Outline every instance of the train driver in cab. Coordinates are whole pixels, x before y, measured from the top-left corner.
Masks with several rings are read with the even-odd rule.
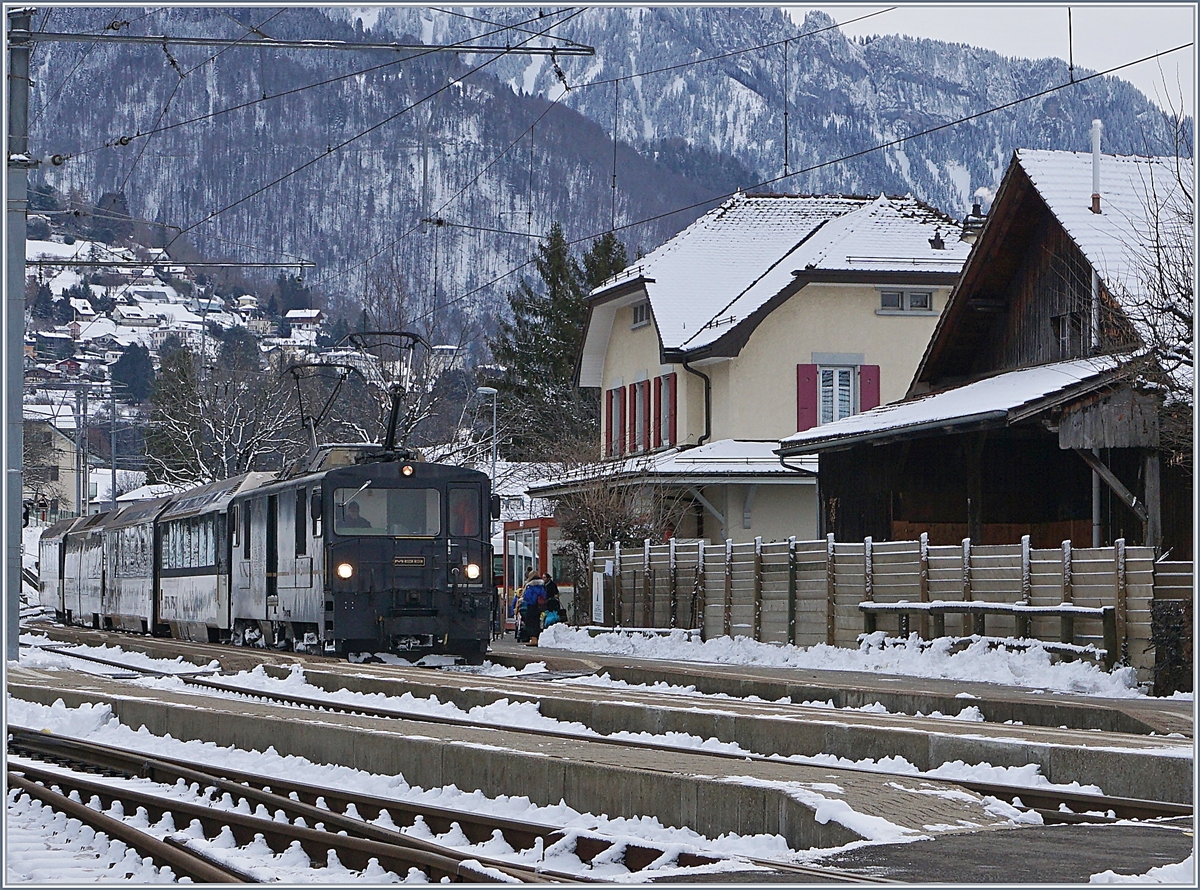
[[[361,515],[359,505],[356,501],[352,501],[345,505],[343,518],[340,526],[351,528],[371,528],[372,526],[369,520]]]

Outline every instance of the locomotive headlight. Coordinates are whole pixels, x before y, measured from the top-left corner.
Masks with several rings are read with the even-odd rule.
[[[337,565],[335,572],[340,579],[347,580],[353,576],[354,572],[354,568],[351,563],[344,562]]]
[[[477,580],[480,576],[480,566],[470,562],[465,568],[465,575],[470,580]]]
[[[411,465],[404,465],[401,470],[402,475],[406,477],[412,476],[414,470]]]

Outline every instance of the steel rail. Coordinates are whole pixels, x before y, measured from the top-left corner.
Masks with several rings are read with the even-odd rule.
[[[728,759],[788,763],[788,758],[748,752],[738,753],[695,749],[636,739],[616,739],[605,736],[534,727],[479,723],[470,719],[390,710],[332,700],[245,689],[208,679],[184,677],[183,681],[189,685],[310,708],[361,714],[366,716],[445,725],[474,726],[491,730],[567,739],[623,747],[633,747],[648,750],[697,754]],[[1034,807],[1047,821],[1068,822],[1088,821],[1109,822],[1124,818],[1168,818],[1191,815],[1194,809],[1191,805],[1149,800],[1111,797],[1057,789],[978,782],[973,780],[899,774],[898,778],[916,779],[955,786],[998,798],[1011,797],[1042,801],[1046,806]],[[1117,814],[1113,818],[1061,812],[1057,806],[1062,803],[1084,805],[1092,810],[1113,811]],[[877,775],[890,775],[877,770],[840,766],[836,769]]]
[[[157,821],[165,813],[200,822],[207,832],[215,833],[228,826],[239,846],[249,844],[259,836],[275,853],[287,850],[293,842],[298,842],[312,861],[321,862],[332,848],[344,866],[361,871],[369,866],[371,858],[403,878],[413,866],[427,873],[434,882],[443,879],[492,883],[497,876],[470,863],[485,861],[480,857],[434,852],[435,845],[315,807],[267,794],[264,799],[280,810],[304,814],[303,818],[314,825],[323,824],[323,829],[227,810],[98,782],[77,774],[10,762],[8,772],[23,774],[26,779],[96,797],[104,807],[116,801],[145,809],[150,820]],[[501,867],[489,866],[525,883],[543,883],[551,881],[530,869],[505,863]],[[266,807],[263,796],[256,796],[251,789],[239,786],[231,791],[250,801],[257,800]],[[361,834],[364,826],[374,837],[348,835],[337,832],[355,827]]]
[[[412,824],[419,815],[437,833],[448,830],[455,821],[473,844],[487,841],[498,828],[510,844],[530,847],[540,838],[547,848],[568,836],[565,830],[543,824],[490,816],[318,786],[208,765],[202,769],[210,784],[232,793],[243,793],[247,785],[286,798],[293,793],[301,801],[314,805],[320,797],[331,810],[344,813],[352,804],[363,820],[373,820],[385,809],[394,821]],[[111,746],[10,726],[11,748],[21,753],[61,760],[73,759],[99,768],[162,782],[198,781],[196,765],[164,756],[144,757]],[[826,867],[808,866],[750,857],[733,857],[778,871],[820,877],[831,882],[856,883],[894,883],[887,879],[860,875]],[[665,850],[644,841],[636,843],[623,842],[623,863],[632,872],[640,871],[663,857]],[[574,832],[574,854],[587,863],[619,841],[594,831]],[[730,861],[732,857],[681,850],[675,861],[676,867],[689,868]],[[544,870],[544,875],[579,881],[588,879]],[[216,779],[228,780],[229,785],[218,785]]]
[[[132,673],[160,678],[165,677],[178,677],[191,676],[197,674],[211,674],[217,672],[212,669],[197,667],[194,671],[178,672],[163,671],[142,666],[137,666],[92,655],[73,651],[59,646],[34,646],[30,644],[20,643],[21,648],[34,649],[43,649],[61,655],[124,670]]]
[[[179,876],[205,883],[240,883],[251,882],[255,879],[188,849],[163,841],[125,823],[89,807],[32,780],[20,768],[10,765],[7,770],[7,783],[10,788],[17,788],[51,808],[125,843],[143,856],[151,857],[160,867],[168,866]]]

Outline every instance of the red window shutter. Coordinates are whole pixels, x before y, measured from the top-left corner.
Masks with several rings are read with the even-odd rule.
[[[637,450],[637,383],[625,387],[625,425],[626,429],[625,452],[631,455]]]
[[[650,451],[651,431],[651,407],[650,388],[651,384],[648,379],[639,384],[642,394],[642,436],[641,449],[644,451]]]
[[[613,427],[614,415],[613,408],[615,391],[611,389],[606,392],[606,400],[604,420],[605,430],[605,437],[604,452],[606,456],[613,456],[613,450],[614,432]]]
[[[816,426],[818,422],[818,383],[817,364],[798,364],[797,369],[797,431],[802,431]]]
[[[664,377],[655,377],[653,384],[653,408],[651,417],[652,423],[652,430],[651,439],[655,450],[663,445],[661,432],[662,404],[662,393],[664,382]]]
[[[868,365],[862,365],[859,369],[859,403],[860,411],[866,411],[878,406],[880,402],[880,366]]]
[[[669,438],[668,445],[675,446],[677,442],[677,376],[674,372],[666,376],[666,384],[668,388],[668,432]]]

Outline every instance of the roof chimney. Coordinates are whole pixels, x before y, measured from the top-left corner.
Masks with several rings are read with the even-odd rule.
[[[1101,120],[1095,119],[1092,123],[1092,152],[1093,156],[1091,210],[1095,214],[1101,214],[1100,195],[1100,149],[1102,126]]]

